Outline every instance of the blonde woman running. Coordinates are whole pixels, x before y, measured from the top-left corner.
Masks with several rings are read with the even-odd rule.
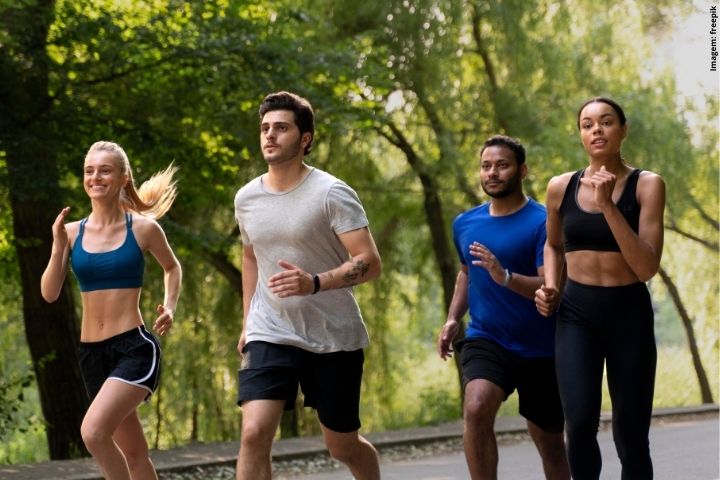
[[[168,211],[176,195],[173,179],[176,168],[171,166],[155,175],[136,190],[128,157],[117,143],[101,141],[93,144],[85,157],[83,185],[93,207],[88,218],[64,224],[70,207],[63,208],[52,226],[54,240],[50,259],[41,280],[41,291],[45,301],[54,302],[58,297],[70,263],[80,286],[83,311],[79,357],[82,374],[91,402],[81,427],[82,439],[108,480],[157,479],[137,411],[139,404],[148,400],[157,386],[160,372],[160,349],[157,339],[145,329],[139,306],[144,268],[144,252],[150,252],[164,271],[164,300],[158,306],[154,329],[160,335],[166,334],[172,325],[181,285],[181,267],[156,219]]]

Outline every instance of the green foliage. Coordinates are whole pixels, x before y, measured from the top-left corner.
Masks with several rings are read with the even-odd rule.
[[[698,405],[700,394],[696,377],[693,373],[692,361],[689,351],[683,346],[660,346],[658,350],[658,356],[655,391],[653,402],[654,408],[680,407]],[[718,398],[718,378],[719,374],[717,362],[709,362],[705,356],[708,376],[711,380],[711,385],[714,398]],[[602,410],[611,411],[611,403],[606,379],[603,383],[603,397]]]
[[[0,208],[0,281],[4,285],[9,285],[16,281],[19,275],[14,246],[14,237],[13,233],[11,212],[9,208]],[[4,152],[0,151],[0,185],[5,185],[7,181],[7,168],[4,157]],[[0,205],[4,206],[9,205],[8,190],[0,187]],[[13,293],[19,293],[13,288],[5,291],[10,294],[9,290]],[[10,305],[3,301],[2,305]],[[0,296],[4,296],[1,292]],[[10,300],[10,296],[6,300]]]
[[[25,418],[21,418],[21,412],[22,406],[25,400],[25,390],[29,388],[34,380],[34,376],[29,373],[19,376],[16,374],[8,375],[3,362],[0,366],[0,396],[3,400],[0,406],[0,440],[6,440],[15,428],[22,433],[27,432],[28,428],[28,420]]]
[[[15,439],[28,433],[31,428],[33,412],[36,405],[33,401],[32,384],[34,377],[26,346],[23,351],[17,345],[24,346],[24,333],[18,311],[18,304],[17,300],[20,296],[18,281],[19,276],[13,243],[11,211],[6,208],[0,208],[0,281],[5,286],[0,292],[0,329],[3,333],[0,337],[0,445],[10,445]],[[0,447],[0,463],[10,463],[19,459],[10,448]],[[0,182],[6,182],[6,166],[4,160],[4,154],[0,151]],[[9,204],[7,189],[0,189],[0,206]]]
[[[5,284],[6,288],[0,293],[0,329],[3,333],[0,337],[0,464],[7,463],[30,462],[47,455],[47,448],[44,444],[44,429],[40,411],[37,390],[34,384],[34,375],[27,348],[24,342],[24,334],[15,299],[19,296],[17,282]],[[7,275],[7,271],[0,270]]]
[[[438,360],[434,341],[445,316],[442,286],[424,208],[424,187],[417,174],[420,169],[436,183],[448,239],[451,219],[483,198],[477,190],[477,149],[490,134],[505,133],[520,138],[527,146],[530,175],[525,189],[541,201],[549,177],[587,164],[578,140],[575,113],[584,99],[602,93],[616,98],[626,109],[631,129],[623,150],[628,163],[662,174],[668,188],[667,225],[717,244],[717,230],[706,219],[718,219],[718,97],[709,95],[705,105],[675,104],[676,87],[667,72],[655,72],[648,63],[652,46],[646,33],[649,14],[661,24],[682,2],[614,2],[610,6],[582,0],[559,2],[547,0],[487,2],[444,0],[357,2],[342,0],[185,2],[177,0],[116,1],[63,0],[56,3],[55,18],[48,36],[50,119],[64,128],[52,144],[57,154],[61,185],[75,221],[90,212],[82,184],[82,161],[87,148],[98,139],[118,140],[127,150],[138,184],[172,161],[179,166],[179,198],[162,225],[184,268],[184,287],[173,330],[162,341],[164,361],[161,388],[141,413],[151,446],[165,448],[191,442],[237,439],[239,410],[235,404],[238,358],[235,348],[241,327],[241,296],[234,275],[239,275],[240,255],[232,201],[237,188],[266,170],[258,149],[258,106],[265,93],[282,89],[295,91],[311,99],[317,114],[316,145],[307,161],[346,180],[362,198],[383,260],[383,275],[375,282],[354,289],[372,338],[366,357],[361,413],[365,430],[398,428],[459,418],[459,393],[454,365]],[[21,388],[31,371],[21,329],[19,279],[7,190],[0,187],[0,323],[4,356],[0,392],[4,460],[26,461],[41,440],[38,428],[19,435],[40,413],[33,388]],[[716,398],[718,359],[718,262],[707,262],[708,248],[680,233],[667,234],[663,264],[676,282],[691,315]],[[651,285],[658,312],[658,337],[663,347],[658,369],[658,407],[698,402],[690,363],[670,361],[685,357],[684,334],[659,278]],[[162,297],[162,274],[150,260],[140,308],[150,326]],[[318,433],[313,412],[300,411],[300,432]],[[396,143],[401,134],[421,166],[416,170]],[[0,144],[0,185],[7,185],[7,172]],[[28,5],[0,1],[0,14]],[[682,378],[683,398],[665,392]],[[501,412],[514,415],[517,407],[511,398]],[[690,115],[701,119],[692,132],[687,124]],[[0,45],[8,34],[0,27]]]
[[[717,252],[709,253],[707,248],[700,245],[695,241],[680,237],[676,234],[668,234],[667,243],[663,256],[663,262],[682,296],[683,301],[693,323],[694,331],[699,343],[699,347],[708,366],[717,365],[718,353],[720,349],[720,331],[718,323],[720,315],[717,299],[720,294],[720,288],[717,280],[720,276],[720,266],[717,260]],[[663,300],[667,294],[659,278],[653,281],[653,296]],[[720,379],[708,375],[711,382],[717,383]],[[704,229],[698,229],[701,236]],[[713,233],[707,232],[708,238]],[[712,260],[708,261],[709,254]]]
[[[672,299],[659,287],[652,290],[661,291],[658,293],[653,292],[653,300],[656,314],[655,319],[655,335],[658,345],[677,346],[684,346],[687,342],[682,323]],[[656,280],[652,280],[652,287],[661,282]]]

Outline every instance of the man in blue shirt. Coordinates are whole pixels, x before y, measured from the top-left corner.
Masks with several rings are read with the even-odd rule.
[[[514,390],[518,390],[520,414],[526,418],[529,432],[540,454],[547,479],[570,479],[563,438],[564,419],[554,369],[554,346],[555,318],[539,315],[534,304],[534,292],[543,284],[543,250],[546,238],[546,211],[544,206],[523,195],[522,180],[528,175],[524,148],[517,140],[506,136],[494,136],[486,141],[480,153],[481,185],[491,200],[461,214],[453,222],[454,241],[461,264],[447,320],[439,334],[438,351],[444,361],[453,354],[452,342],[459,330],[462,318],[469,309],[470,319],[465,338],[454,345],[462,364],[464,397],[464,446],[467,464],[473,480],[497,478],[498,453],[494,431],[494,420],[501,404]]]

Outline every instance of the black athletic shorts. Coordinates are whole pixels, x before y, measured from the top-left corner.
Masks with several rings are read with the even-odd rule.
[[[106,380],[111,379],[117,380],[146,389],[148,393],[145,398],[146,402],[157,387],[160,374],[160,362],[161,352],[158,340],[141,325],[134,329],[98,342],[81,342],[79,349],[79,361],[83,378],[89,398],[93,400]]]
[[[239,382],[238,405],[251,400],[285,400],[284,409],[289,410],[294,408],[299,385],[304,396],[304,405],[313,408],[317,411],[320,422],[327,428],[336,432],[345,433],[357,431],[360,427],[359,404],[364,358],[363,350],[316,353],[307,351],[297,347],[257,341],[252,341],[245,345],[241,367],[239,371]]]
[[[519,413],[528,420],[534,423],[543,430],[549,432],[561,432],[564,427],[564,417],[558,389],[554,357],[523,358],[514,354],[492,341],[481,338],[472,338],[459,341],[454,347],[461,357],[463,390],[471,380],[480,379],[488,380],[504,390],[506,400],[517,388],[519,400]]]

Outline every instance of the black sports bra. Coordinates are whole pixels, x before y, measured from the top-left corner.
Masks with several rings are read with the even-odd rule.
[[[567,186],[560,208],[564,238],[564,246],[566,252],[581,250],[620,252],[620,249],[602,213],[585,211],[577,204],[577,196],[579,180],[586,170],[582,169],[574,173]],[[628,177],[623,191],[616,205],[634,232],[638,233],[640,208],[636,198],[636,190],[640,169],[635,169]]]

